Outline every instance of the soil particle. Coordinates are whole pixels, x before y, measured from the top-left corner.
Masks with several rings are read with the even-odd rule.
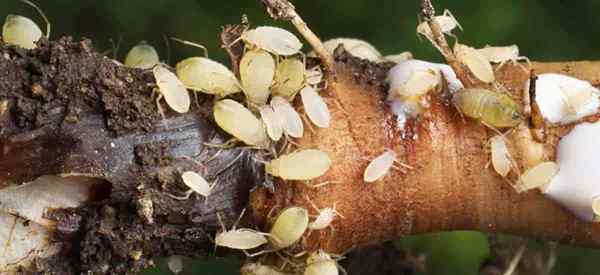
[[[143,166],[168,166],[172,159],[170,152],[170,147],[168,142],[161,142],[155,143],[142,144],[135,146],[135,154],[137,163]]]

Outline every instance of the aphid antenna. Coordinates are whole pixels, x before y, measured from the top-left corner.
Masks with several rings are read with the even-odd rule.
[[[314,209],[318,212],[320,212],[320,210],[316,204],[312,201],[308,195],[309,194],[305,194],[305,198],[313,208]]]
[[[31,1],[27,0],[18,0],[34,8],[46,23],[46,38],[48,39],[50,38],[51,28],[51,24],[50,22],[41,8],[39,8],[36,4]]]
[[[206,165],[192,157],[184,155],[184,156],[180,157],[186,160],[190,161],[199,166],[203,169],[206,169],[207,167]]]
[[[109,39],[109,43],[110,42],[112,47],[113,59],[118,59],[118,55],[119,49],[123,39],[123,34],[120,34],[116,44],[112,38]]]
[[[163,33],[162,32],[163,43],[164,41],[166,52],[166,63],[169,64],[170,64],[171,56],[171,47],[169,38],[167,34]]]
[[[307,116],[305,112],[303,112],[301,116],[302,119],[311,133],[313,134],[317,133],[316,132],[312,126],[311,127],[311,123]]]
[[[217,177],[224,172],[229,169],[241,158],[244,153],[244,152],[242,149],[239,154],[223,168],[216,173],[215,176]],[[218,181],[218,178],[217,179]]]
[[[186,191],[184,196],[177,196],[170,193],[167,193],[165,194],[173,199],[178,200],[187,200],[191,196],[194,191],[190,189],[187,191]]]
[[[307,180],[305,185],[310,188],[317,189],[325,186],[330,184],[341,183],[338,181],[328,181],[322,182],[318,184],[314,185],[311,185],[309,181],[308,182]]]
[[[232,227],[232,230],[235,230],[237,226],[241,220],[246,211],[246,208],[243,208],[239,216],[235,222]]]
[[[235,146],[239,140],[235,138],[232,138],[230,139],[224,143],[220,144],[215,144],[207,142],[203,142],[203,145],[209,147],[221,149],[230,149],[234,147],[236,147]]]
[[[175,37],[170,37],[171,40],[181,43],[185,45],[196,47],[202,49],[204,52],[204,56],[208,58],[208,51],[206,47],[200,44],[185,40],[180,39]]]

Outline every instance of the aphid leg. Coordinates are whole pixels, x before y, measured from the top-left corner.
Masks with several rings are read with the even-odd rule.
[[[170,39],[183,44],[199,48],[203,50],[204,52],[204,56],[207,57],[208,57],[208,51],[206,47],[200,44],[185,40],[173,37],[170,37]]]
[[[232,138],[222,144],[214,144],[206,142],[203,142],[203,146],[204,145],[208,147],[223,149],[229,149],[234,148],[238,141],[236,138]]]
[[[37,5],[32,2],[28,0],[19,0],[22,2],[34,8],[39,14],[45,22],[46,24],[46,38],[49,39],[50,37],[51,30],[51,26],[50,22],[43,11]]]
[[[459,22],[448,9],[445,9],[443,13],[444,16],[447,16],[453,19],[457,26],[462,32],[463,30],[463,29]]]
[[[501,131],[496,128],[495,127],[488,124],[483,121],[480,121],[481,125],[482,124],[493,131],[499,135],[503,135]]]
[[[230,43],[231,44],[226,45],[226,48],[229,48],[242,40],[241,36],[239,37]]]
[[[245,214],[246,208],[243,208],[239,216],[235,222],[232,227],[232,230],[235,230],[237,226],[241,220],[244,214]]]
[[[306,114],[307,113],[303,113],[301,117],[302,117],[302,119],[311,133],[314,134],[315,134],[315,131],[311,125],[311,123],[308,118]]]
[[[513,62],[514,62],[518,65],[526,72],[530,72],[531,68],[532,68],[532,64],[528,57],[524,56],[520,56],[513,60]],[[528,68],[525,68],[521,63],[517,62],[521,60],[527,62]]]
[[[394,160],[394,164],[395,163],[406,169],[410,170],[414,170],[416,169],[412,166],[405,163],[401,162],[397,160]]]
[[[160,104],[160,100],[163,97],[161,93],[158,93],[158,95],[155,101],[156,103],[157,108],[162,118],[162,121],[166,129],[167,128],[168,130],[168,124],[166,120],[166,117],[162,108]]]
[[[498,71],[508,62],[512,60],[505,60],[503,61],[496,67],[494,71]]]
[[[317,206],[309,197],[306,193],[305,196],[305,198],[309,203],[317,212],[318,214],[321,211]]]
[[[191,190],[186,191],[184,196],[176,196],[172,194],[168,193],[165,194],[173,199],[178,200],[185,200],[189,199],[189,198],[193,192],[193,190],[189,189]]]
[[[311,188],[320,188],[329,184],[341,183],[338,181],[326,181],[315,185],[312,185],[307,182],[306,185]]]
[[[243,149],[238,155],[223,168],[216,173],[217,176],[229,169],[241,158],[244,153]],[[216,184],[216,183],[217,182],[213,183]],[[218,181],[218,178],[217,179]],[[212,190],[212,187],[211,188]]]

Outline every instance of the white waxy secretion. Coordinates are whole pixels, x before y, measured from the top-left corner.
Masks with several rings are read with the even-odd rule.
[[[241,275],[285,275],[287,274],[281,271],[280,271],[274,267],[257,263],[246,263],[241,267],[240,271]]]
[[[188,88],[192,90],[215,95],[219,97],[224,97],[241,91],[241,85],[235,75],[225,66],[220,63],[204,57],[191,57],[179,62],[176,66],[177,75],[185,85]]]
[[[304,128],[302,120],[299,114],[287,100],[280,96],[274,96],[271,100],[270,104],[272,107],[276,115],[277,116],[283,119],[284,123],[283,128],[284,132],[288,135],[295,138],[301,138],[304,132]]]
[[[342,44],[344,49],[353,56],[375,62],[379,61],[382,57],[381,53],[377,50],[374,46],[367,42],[359,39],[351,38],[334,38],[324,42],[324,45],[328,52],[333,53],[338,46]],[[314,56],[314,53],[309,54]]]
[[[413,55],[411,52],[407,51],[399,54],[391,55],[384,56],[381,61],[386,61],[393,62],[397,64],[413,59]]]
[[[158,53],[153,46],[147,44],[144,40],[137,45],[132,48],[127,55],[124,61],[125,65],[132,68],[146,69],[150,69],[156,65],[160,62]]]
[[[269,88],[273,82],[275,71],[275,61],[272,55],[261,49],[255,49],[246,52],[241,59],[239,67],[241,80],[243,91],[250,102],[257,105],[262,105],[266,104],[271,92]]]
[[[316,91],[312,86],[305,86],[300,92],[303,105],[306,113],[310,119],[317,127],[324,128],[329,128],[331,119],[331,115],[327,105],[324,100]]]
[[[259,112],[264,123],[266,127],[267,133],[273,141],[278,141],[282,137],[283,133],[283,128],[284,122],[282,117],[276,115],[272,107],[268,105],[259,107]]]
[[[282,60],[278,65],[275,75],[275,79],[271,90],[274,95],[278,95],[288,99],[288,100],[292,100],[304,84],[306,75],[306,71],[304,63],[300,60],[296,58],[288,58]]]
[[[600,169],[597,168],[600,161],[600,142],[597,141],[600,134],[600,122],[594,123],[583,123],[578,125],[567,135],[562,138],[559,143],[557,149],[556,161],[559,167],[558,173],[544,189],[543,193],[547,196],[563,205],[578,217],[586,221],[592,221],[594,214],[592,207],[594,199],[600,196],[600,187],[597,180],[600,179]]]
[[[310,254],[306,261],[306,268],[303,275],[338,275],[339,271],[337,262],[327,253],[321,250],[319,250]]]
[[[498,135],[490,138],[491,158],[492,166],[497,173],[503,177],[507,176],[511,169],[511,156],[508,150],[505,140],[503,136]]]
[[[270,26],[262,26],[245,32],[241,35],[241,39],[248,45],[254,48],[259,48],[277,55],[284,56],[288,56],[298,54],[302,48],[302,44],[296,36],[287,30]]]
[[[216,183],[210,184],[199,174],[195,172],[191,171],[187,171],[182,174],[182,180],[186,186],[195,192],[205,197],[209,196]]]
[[[420,60],[410,60],[400,63],[395,66],[388,72],[387,81],[390,85],[390,91],[398,90],[403,88],[411,77],[414,72],[433,71],[439,71],[447,82],[450,92],[453,93],[463,88],[463,84],[458,79],[455,73],[450,66],[443,64],[432,63]]]
[[[175,111],[179,113],[185,113],[189,110],[191,102],[189,94],[184,84],[179,80],[175,74],[170,71],[165,67],[161,65],[156,65],[153,70],[153,72],[160,95],[157,99],[157,103],[161,96],[164,98],[168,106]]]
[[[23,16],[17,15],[7,15],[7,16],[3,25],[2,36],[3,41],[8,44],[16,45],[26,49],[33,49],[36,47],[36,43],[43,35],[42,31],[35,22],[28,18]]]
[[[386,150],[385,152],[377,157],[371,161],[365,170],[363,176],[363,180],[366,182],[374,182],[384,177],[389,171],[392,167],[395,161],[397,156],[395,152],[391,150]]]
[[[249,145],[264,147],[268,145],[268,139],[264,125],[251,111],[236,101],[229,99],[226,99],[216,102],[213,109],[213,114],[216,122],[222,129],[238,139]]]
[[[544,118],[551,123],[556,124],[567,124],[597,113],[600,106],[600,98],[599,100],[600,91],[588,82],[564,75],[556,74],[540,74],[536,82],[536,101]],[[529,80],[524,87],[529,89]]]
[[[310,180],[321,176],[327,172],[331,165],[331,160],[325,152],[313,149],[308,149],[306,150],[300,150],[287,155],[283,155],[276,159],[272,160],[265,165],[266,172],[274,176],[289,180]]]
[[[270,239],[273,246],[277,249],[287,248],[297,242],[303,235],[308,228],[309,218],[308,212],[305,208],[299,207],[290,207],[283,210],[276,219],[271,229],[270,234],[271,238]]]
[[[488,58],[475,49],[471,47],[462,44],[456,43],[454,47],[454,52],[458,61],[467,66],[472,73],[476,77],[480,80],[485,83],[491,83],[495,81],[494,71]]]

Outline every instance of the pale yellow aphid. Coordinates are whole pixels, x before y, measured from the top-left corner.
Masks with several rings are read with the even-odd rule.
[[[259,48],[279,56],[288,56],[298,54],[302,48],[302,44],[296,36],[287,30],[270,26],[262,26],[242,33],[240,38],[249,46],[252,48]]]
[[[305,86],[300,92],[302,102],[306,113],[310,119],[317,127],[324,128],[329,128],[331,119],[331,115],[327,105],[324,100],[316,91],[314,87],[310,86]]]
[[[538,188],[542,188],[549,183],[552,179],[559,171],[559,167],[557,163],[549,161],[541,163],[529,169],[523,173],[519,179],[515,188],[518,192],[522,192],[527,191],[531,189]]]
[[[522,60],[527,62],[531,66],[529,59],[525,56],[519,56],[519,49],[517,45],[511,45],[509,46],[487,46],[481,49],[478,49],[479,52],[487,58],[491,63],[497,63],[501,64],[495,69],[498,70],[509,61],[514,64],[518,64],[518,61]]]
[[[224,97],[241,91],[241,85],[235,75],[225,66],[220,63],[204,57],[191,57],[179,62],[176,66],[177,75],[188,89],[214,95],[218,97]]]
[[[26,49],[34,49],[36,46],[35,42],[36,42],[41,38],[43,34],[41,30],[35,22],[28,18],[23,16],[17,15],[7,15],[5,22],[3,26],[2,38],[5,43],[19,46]]]
[[[490,138],[491,158],[491,162],[494,169],[497,173],[503,177],[506,177],[511,170],[512,162],[511,163],[512,158],[509,151],[505,141],[505,137],[498,135]]]
[[[268,105],[258,107],[262,119],[265,124],[267,132],[270,138],[274,141],[278,141],[282,137],[283,133],[283,126],[284,122],[282,118],[276,115],[272,107]]]
[[[307,259],[306,262],[307,265],[303,274],[306,275],[339,275],[339,270],[337,262],[327,253],[321,250],[318,251],[311,253]]]
[[[230,230],[227,230],[218,213],[217,216],[222,229],[222,231],[217,233],[214,240],[216,246],[220,246],[243,251],[249,257],[255,256],[264,252],[258,252],[250,255],[246,250],[253,249],[268,243],[268,239],[265,237],[270,235],[269,234],[246,228],[237,229],[236,227],[239,221],[245,212],[245,208]]]
[[[160,64],[154,67],[153,72],[158,87],[159,95],[156,100],[157,105],[162,115],[162,110],[159,104],[159,100],[163,97],[170,108],[179,113],[185,113],[189,110],[191,101],[189,94],[184,84],[178,79],[176,75]]]
[[[342,44],[344,49],[353,56],[369,60],[375,62],[381,59],[382,55],[374,46],[367,42],[359,39],[351,38],[336,38],[325,41],[323,44],[325,48],[332,54],[339,45]],[[313,55],[312,53],[309,55]]]
[[[216,122],[222,129],[238,139],[249,145],[261,147],[266,147],[269,142],[264,124],[248,109],[236,101],[229,99],[225,99],[215,103],[213,110],[213,114]]]
[[[317,66],[313,68],[306,71],[305,76],[306,80],[306,84],[315,86],[319,84],[323,81],[323,73],[320,67],[318,66]]]
[[[288,135],[295,138],[301,138],[304,132],[304,128],[302,120],[298,113],[288,101],[284,98],[280,96],[274,96],[271,100],[270,104],[274,111],[277,116],[283,119],[284,123],[283,128],[284,132]]]
[[[293,98],[303,86],[305,81],[306,73],[305,65],[300,59],[296,58],[288,58],[282,60],[277,66],[273,85],[271,90],[274,95],[278,95],[283,97],[291,101]]]
[[[308,226],[310,230],[322,230],[330,227],[332,223],[336,216],[342,216],[336,209],[336,205],[334,202],[333,207],[329,207],[320,209],[306,196],[307,201],[310,203],[313,208],[317,211],[318,215],[314,221],[310,222]]]
[[[287,155],[283,155],[276,159],[272,160],[265,165],[266,172],[274,176],[287,180],[310,180],[321,176],[327,172],[331,165],[331,160],[325,152],[313,149],[308,149],[306,150],[300,150]]]
[[[491,83],[495,81],[494,71],[488,58],[481,53],[477,50],[471,47],[462,44],[456,43],[454,47],[454,52],[458,61],[467,66],[472,73],[476,77],[481,81],[485,83]]]
[[[140,43],[132,48],[127,55],[124,61],[125,65],[132,68],[149,69],[153,67],[160,62],[158,54],[154,47],[148,44],[144,41],[141,41]]]
[[[436,70],[429,69],[425,70],[421,70],[413,71],[411,75],[404,85],[393,91],[402,97],[416,97],[421,96],[432,90],[437,87],[442,83],[442,79],[440,71]]]
[[[275,74],[275,61],[272,55],[266,51],[258,48],[246,52],[241,59],[239,67],[241,81],[244,92],[249,102],[259,106],[266,104],[271,92],[269,88],[273,82]]]
[[[287,248],[297,242],[307,230],[309,221],[309,215],[307,209],[300,207],[290,207],[283,210],[276,219],[270,231],[270,240],[273,247],[279,249]]]
[[[190,188],[189,193],[195,192],[201,195],[205,198],[209,196],[213,188],[216,186],[217,182],[213,183],[214,184],[209,184],[207,180],[199,174],[195,172],[191,171],[187,171],[182,174],[182,180],[186,186]]]
[[[438,23],[441,29],[442,33],[447,34],[453,36],[452,31],[457,27],[462,31],[462,27],[456,19],[449,10],[444,10],[443,14],[439,16],[435,16],[433,19]],[[417,33],[422,35],[428,38],[434,38],[430,27],[429,26],[428,22],[421,22],[417,27]]]
[[[397,63],[397,64],[400,63],[413,59],[413,55],[411,52],[407,51],[399,54],[391,55],[384,56],[382,60],[380,61],[387,61]]]
[[[274,267],[257,263],[246,263],[241,267],[240,271],[241,275],[285,275],[288,274],[281,271],[280,271]]]
[[[363,176],[363,180],[368,183],[370,182],[374,182],[384,177],[389,171],[392,167],[395,161],[397,156],[395,152],[391,150],[386,150],[384,153],[372,160],[365,170]]]
[[[598,197],[593,198],[592,203],[592,209],[596,217],[600,216],[600,196],[596,196]],[[599,222],[598,218],[595,218],[595,221],[598,222]]]
[[[478,120],[484,124],[491,127],[500,128],[513,127],[517,125],[521,122],[522,118],[515,101],[505,94],[496,93],[489,90],[476,88],[462,89],[455,93],[452,100],[454,105],[460,110],[460,112],[468,117]]]

